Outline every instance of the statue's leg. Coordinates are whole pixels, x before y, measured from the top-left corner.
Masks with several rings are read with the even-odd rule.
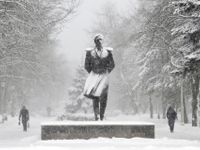
[[[104,93],[100,99],[100,120],[103,120],[104,119],[104,115],[106,108],[107,104],[107,100],[108,94],[107,92],[105,93]]]
[[[100,118],[98,117],[99,111],[99,98],[93,98],[93,108],[94,112],[95,120],[98,120]]]

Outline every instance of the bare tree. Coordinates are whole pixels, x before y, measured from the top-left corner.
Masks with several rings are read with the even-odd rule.
[[[9,100],[7,96],[1,97],[1,101],[7,102],[1,107],[5,108],[9,101],[18,101],[14,104],[27,103],[27,99],[32,99],[29,97],[37,88],[33,85],[38,85],[42,88],[42,85],[47,85],[53,87],[55,81],[52,76],[56,73],[51,71],[55,70],[52,67],[56,68],[58,66],[53,66],[52,61],[58,61],[59,59],[54,56],[54,50],[55,42],[54,38],[56,34],[64,22],[69,21],[69,20],[75,12],[78,5],[78,0],[60,0],[56,1],[50,0],[0,0],[0,22],[1,26],[0,29],[1,33],[0,40],[0,80],[2,89],[1,92],[5,91],[15,93],[17,94]],[[1,109],[1,113],[5,113],[6,110]],[[49,93],[48,89],[46,88],[48,92]]]

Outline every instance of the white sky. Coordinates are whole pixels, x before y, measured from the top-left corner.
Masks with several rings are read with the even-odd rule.
[[[96,15],[102,8],[105,4],[106,3],[110,2],[114,2],[119,10],[123,13],[128,7],[129,1],[137,1],[135,0],[80,0],[81,4],[78,10],[76,17],[71,20],[69,24],[68,22],[64,27],[63,31],[61,33],[58,38],[60,40],[58,50],[58,52],[66,56],[67,59],[72,67],[73,67],[78,64],[80,64],[83,59],[85,54],[84,49],[90,46],[92,42],[93,45],[93,39],[89,39],[89,37],[87,34],[86,30],[89,30],[92,25],[97,17]]]

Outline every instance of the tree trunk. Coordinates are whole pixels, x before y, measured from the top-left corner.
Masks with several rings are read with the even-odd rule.
[[[11,103],[11,107],[10,114],[13,118],[15,115],[15,102],[12,98]]]
[[[137,104],[136,104],[134,99],[131,99],[132,107],[133,107],[133,111],[134,115],[138,113],[138,108]]]
[[[150,114],[150,118],[153,119],[153,107],[151,95],[149,95],[149,102]]]
[[[185,97],[183,93],[183,100],[184,114],[184,123],[188,123],[188,118],[186,108],[186,106]]]
[[[158,101],[156,106],[157,108],[157,119],[160,119],[160,105]]]
[[[2,108],[3,110],[2,102],[3,104],[2,95],[2,90],[1,81],[0,84],[0,115],[1,115],[3,111]]]
[[[1,88],[1,112],[3,115],[6,111],[6,106],[5,93],[5,82],[2,82],[1,85],[0,90]]]
[[[164,93],[163,88],[162,86],[161,96],[161,100],[162,114],[162,118],[165,119],[165,114],[166,108],[165,110],[165,106],[164,102],[165,104],[164,99]]]
[[[160,119],[160,113],[158,112],[157,118]]]
[[[5,82],[1,82],[0,86],[1,94],[0,92],[1,96],[0,97],[1,101],[0,99],[1,104],[0,102],[1,108],[1,112],[0,113],[2,116],[2,123],[4,123],[6,114],[6,99],[5,95],[6,89],[6,83]]]
[[[200,94],[199,94],[198,107],[197,116],[198,114],[197,118],[198,116],[198,125],[200,128]]]
[[[182,77],[181,82],[181,97],[180,95],[181,103],[180,102],[181,106],[180,109],[181,107],[181,122],[183,126],[184,124],[184,117],[185,119],[184,114],[184,93],[183,95],[184,91],[184,80]]]
[[[192,91],[192,126],[197,126],[197,98],[199,91],[199,78],[197,75],[193,77],[191,81]]]
[[[166,114],[167,108],[167,104],[164,104],[163,111],[163,119],[166,119]]]

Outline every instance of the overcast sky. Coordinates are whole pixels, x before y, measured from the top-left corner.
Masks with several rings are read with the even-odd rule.
[[[85,54],[84,49],[88,47],[92,44],[93,44],[93,39],[89,39],[89,37],[87,34],[86,30],[89,30],[92,26],[96,17],[97,12],[101,12],[100,11],[105,4],[106,3],[110,2],[114,2],[119,10],[123,13],[128,7],[129,3],[129,1],[136,1],[134,0],[80,0],[81,4],[79,8],[75,18],[74,18],[68,23],[64,26],[63,30],[59,36],[58,39],[59,39],[58,50],[61,54],[65,55],[72,67],[74,67],[74,65],[80,64],[83,59]]]

